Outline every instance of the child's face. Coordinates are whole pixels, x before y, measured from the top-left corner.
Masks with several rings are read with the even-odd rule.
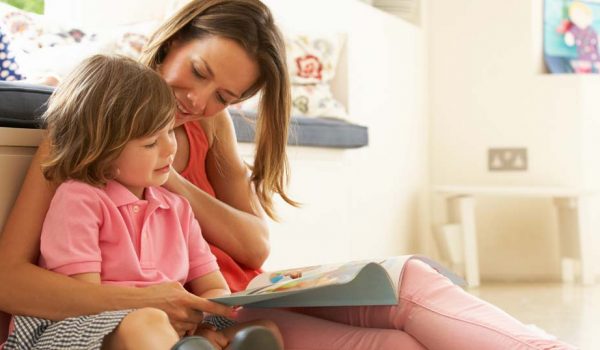
[[[150,186],[159,186],[163,184],[167,181],[177,147],[175,136],[173,130],[173,123],[167,127],[163,129],[151,136],[132,140],[128,142],[119,156],[115,163],[117,170],[116,180],[122,184],[135,194],[138,198],[142,198],[144,188]]]

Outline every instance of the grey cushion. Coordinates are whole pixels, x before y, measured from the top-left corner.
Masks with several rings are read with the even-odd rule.
[[[288,141],[289,145],[337,148],[355,148],[368,145],[368,131],[366,127],[339,120],[323,118],[311,118],[299,116],[293,116]],[[27,128],[39,128],[43,127],[39,117],[43,114],[46,108],[46,102],[53,91],[52,87],[25,84],[20,82],[0,82],[0,127]],[[236,109],[230,109],[237,136],[238,142],[253,142],[255,133],[255,113],[245,112],[243,116]]]
[[[367,127],[354,124],[342,120],[326,118],[312,118],[301,116],[293,116],[292,119],[288,141],[288,145],[336,148],[356,148],[368,145],[368,132]],[[234,123],[238,141],[241,142],[253,142],[255,134],[255,113],[249,112],[240,113],[239,111],[231,109],[230,112]]]
[[[53,90],[51,87],[26,84],[19,82],[0,82],[0,126],[4,127],[25,128],[41,128],[40,117],[44,112],[46,108],[45,104]]]

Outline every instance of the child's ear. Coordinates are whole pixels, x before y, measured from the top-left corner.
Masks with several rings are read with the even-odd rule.
[[[109,171],[106,173],[108,178],[112,180],[116,179],[120,174],[120,169],[117,167],[111,167]]]

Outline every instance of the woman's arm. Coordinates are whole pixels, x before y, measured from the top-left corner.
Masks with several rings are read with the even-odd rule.
[[[7,338],[8,336],[8,332],[10,321],[10,315],[0,311],[0,342],[4,342]]]
[[[87,282],[95,284],[101,284],[101,280],[100,273],[80,273],[82,274],[77,274],[69,276],[71,277],[78,280]]]
[[[208,177],[215,191],[217,199],[212,197],[192,184],[174,171],[168,180],[167,188],[186,197],[192,206],[195,215],[202,227],[203,236],[211,243],[223,250],[239,262],[251,268],[260,268],[269,254],[268,228],[264,212],[259,202],[249,178],[249,170],[242,160],[238,152],[235,133],[231,119],[228,113],[224,111],[213,117],[200,121],[207,135],[215,134],[206,161],[206,169]]]
[[[196,310],[201,310],[226,315],[231,313],[230,309],[189,293],[178,283],[169,283],[146,288],[133,288],[113,286],[98,286],[45,270],[36,265],[39,253],[41,227],[55,189],[43,176],[40,166],[41,160],[48,154],[48,142],[44,140],[33,158],[22,187],[6,223],[0,238],[0,309],[13,314],[29,315],[56,320],[78,315],[97,313],[104,311],[152,306],[162,309],[174,320],[189,320],[196,321],[202,317]]]

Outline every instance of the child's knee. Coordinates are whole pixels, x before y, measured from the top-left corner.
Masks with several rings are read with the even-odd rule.
[[[143,308],[133,311],[123,318],[116,330],[105,337],[103,344],[102,349],[131,349],[148,348],[139,344],[145,344],[144,338],[151,334],[153,338],[173,344],[180,338],[171,325],[167,314],[163,310],[152,308]]]
[[[172,328],[169,321],[168,315],[162,310],[154,308],[144,308],[133,311],[124,318],[119,326],[119,331],[126,333],[135,333],[141,330],[147,330],[166,328]]]

